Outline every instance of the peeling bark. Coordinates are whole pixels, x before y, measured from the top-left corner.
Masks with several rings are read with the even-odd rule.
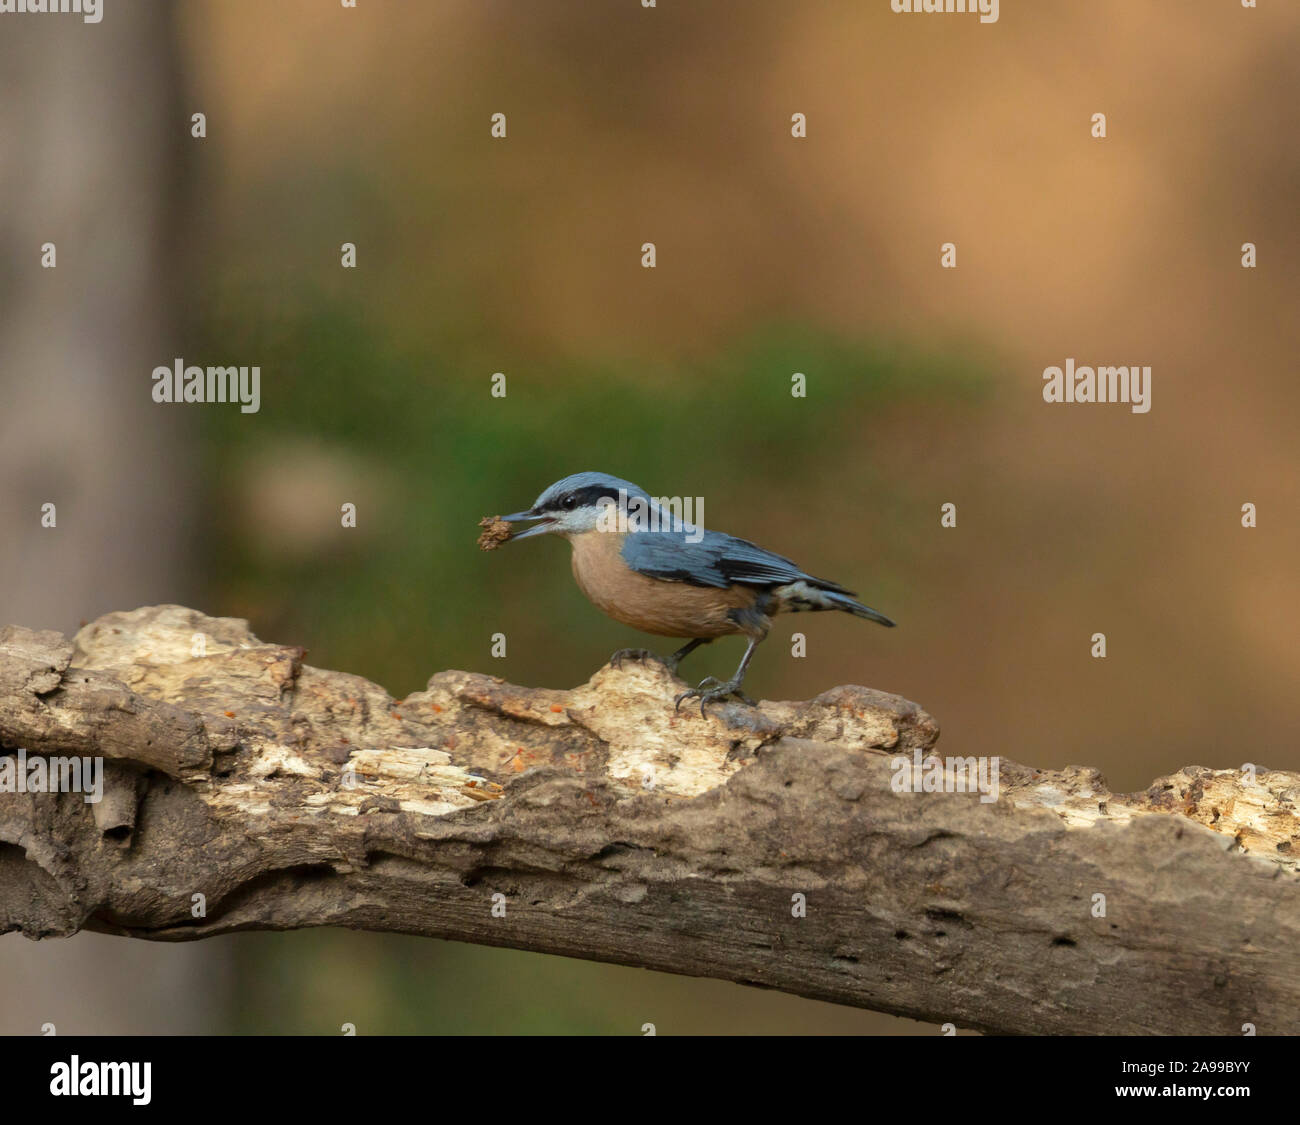
[[[1095,769],[1044,771],[1001,760],[998,801],[963,792],[895,792],[896,759],[930,754],[939,728],[915,703],[860,687],[837,687],[809,701],[672,709],[680,684],[657,662],[604,668],[573,691],[521,688],[491,676],[448,670],[402,702],[360,677],[305,666],[301,648],[260,642],[243,622],[169,605],[106,615],[74,638],[12,627],[0,631],[0,757],[85,754],[105,759],[104,800],[90,805],[77,793],[0,793],[0,930],[39,938],[92,930],[174,942],[239,930],[336,925],[503,945],[756,984],[802,995],[999,1033],[1239,1033],[1247,1021],[1266,1034],[1300,1031],[1299,774],[1187,768],[1138,794],[1112,795]]]

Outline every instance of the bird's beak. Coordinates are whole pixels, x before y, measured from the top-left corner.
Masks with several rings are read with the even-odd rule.
[[[512,535],[510,541],[515,541],[534,536],[545,534],[552,530],[555,520],[547,517],[543,517],[533,511],[529,510],[509,515],[500,516],[501,520],[512,523],[541,520],[537,525],[519,533]]]

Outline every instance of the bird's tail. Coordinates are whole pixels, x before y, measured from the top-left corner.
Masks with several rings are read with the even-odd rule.
[[[829,589],[801,581],[776,588],[774,592],[780,600],[782,612],[791,612],[839,610],[893,628],[896,623],[881,613],[858,602],[843,588]]]
[[[838,609],[851,614],[880,624],[887,627],[895,627],[896,623],[888,617],[873,609],[860,603],[848,596],[835,593],[829,593],[826,598],[833,603],[833,608]]]

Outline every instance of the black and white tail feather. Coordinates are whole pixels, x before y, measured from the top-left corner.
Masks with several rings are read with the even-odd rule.
[[[805,580],[773,588],[770,593],[778,600],[780,611],[788,613],[828,611],[832,610],[845,612],[893,628],[896,623],[881,613],[855,600],[848,591],[837,585],[827,582],[822,585],[814,585]]]

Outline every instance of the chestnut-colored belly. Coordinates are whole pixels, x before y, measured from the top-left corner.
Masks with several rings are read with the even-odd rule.
[[[757,597],[755,590],[744,587],[718,589],[649,578],[630,569],[620,555],[625,534],[593,531],[571,537],[572,567],[577,584],[594,605],[619,622],[650,634],[687,638],[709,638],[748,631],[729,617],[728,610],[752,607]]]

